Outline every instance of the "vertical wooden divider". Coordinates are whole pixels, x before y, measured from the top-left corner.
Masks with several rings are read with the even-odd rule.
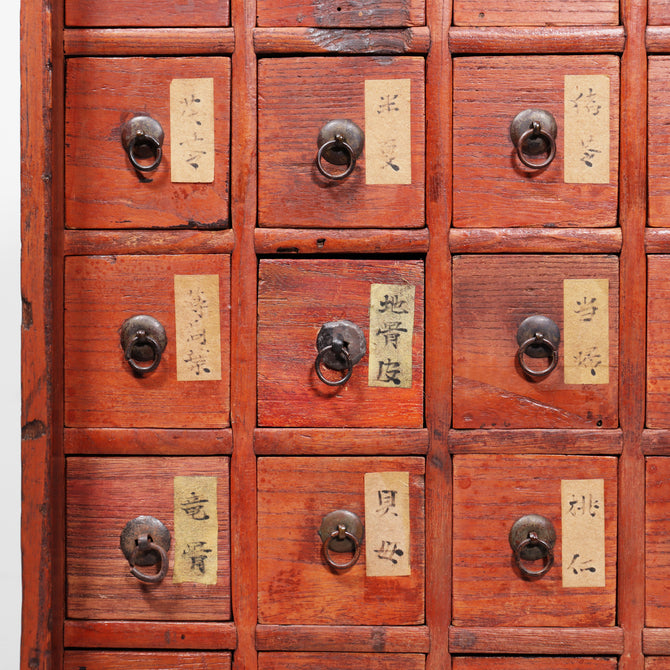
[[[452,12],[452,0],[434,0],[427,3],[427,19],[431,34],[431,46],[427,58],[426,81],[426,177],[426,217],[430,235],[430,247],[426,258],[425,373],[426,421],[430,440],[426,466],[426,619],[430,630],[431,644],[425,670],[443,670],[452,667],[448,647],[448,635],[451,618],[451,566],[452,470],[448,444],[448,437],[451,419],[451,262],[448,240],[452,193],[451,183],[452,163],[451,149],[452,67],[448,44],[448,34]]]
[[[257,266],[254,244],[257,204],[256,140],[257,130],[256,91],[256,60],[253,44],[253,29],[256,19],[256,4],[254,0],[231,0],[231,22],[235,32],[235,46],[232,59],[231,178],[231,218],[235,241],[232,257],[231,297],[232,319],[231,342],[231,424],[233,432],[233,453],[231,461],[231,545],[233,614],[238,636],[233,666],[235,670],[255,670],[257,663],[255,644],[255,630],[257,618],[257,532],[256,528],[257,486],[253,436],[256,419],[256,282]]]
[[[618,623],[624,630],[624,651],[619,664],[620,670],[636,670],[643,667],[642,632],[644,624],[645,530],[645,500],[638,492],[644,491],[645,479],[644,459],[641,442],[645,413],[645,368],[646,262],[644,240],[646,221],[646,178],[647,58],[645,40],[647,0],[622,0],[622,17],[627,37],[621,69],[620,202],[619,215],[623,236],[623,246],[620,262],[620,349],[619,416],[624,438],[624,446],[619,469],[618,582]]]

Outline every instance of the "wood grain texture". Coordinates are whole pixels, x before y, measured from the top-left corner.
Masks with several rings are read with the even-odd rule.
[[[540,229],[498,228],[487,229],[473,228],[452,228],[449,234],[449,246],[452,253],[581,253],[620,253],[622,246],[622,236],[620,228],[596,229]]]
[[[662,26],[653,26],[651,25],[646,28],[646,48],[649,53],[662,53],[670,50],[670,25]]]
[[[643,650],[646,655],[653,656],[670,656],[670,631],[665,628],[645,628],[643,631]],[[653,659],[649,658],[646,662],[651,664],[652,670],[668,670],[670,667],[670,658],[662,659]],[[649,670],[648,666],[645,670]]]
[[[372,625],[407,625],[423,623],[425,598],[424,517],[424,459],[416,457],[394,458],[299,457],[291,458],[261,457],[258,462],[259,622],[266,624]],[[374,550],[363,541],[359,560],[351,569],[339,572],[329,569],[322,556],[322,542],[317,533],[324,515],[338,509],[346,509],[358,515],[365,527],[364,492],[364,476],[366,472],[409,471],[410,503],[410,557],[411,575],[400,577],[367,577],[365,552]]]
[[[617,225],[619,60],[615,55],[521,56],[477,57],[457,59],[454,65],[454,207],[453,226],[458,227],[600,227]],[[610,76],[610,184],[565,184],[563,173],[563,141],[564,77],[570,75],[600,74]],[[509,136],[510,125],[516,114],[527,108],[547,109],[555,118],[558,126],[556,157],[546,169],[532,170],[521,165]]]
[[[571,25],[578,26],[619,24],[619,3],[615,0],[561,0],[547,4],[529,5],[518,0],[502,3],[495,0],[454,0],[454,25],[499,26],[532,25],[549,26]]]
[[[161,0],[143,0],[142,4],[129,0],[118,0],[112,3],[101,0],[65,0],[65,17],[67,26],[114,26],[142,27],[171,26],[179,27],[198,26],[229,26],[229,0],[199,0],[196,5],[175,1],[167,4]]]
[[[504,455],[486,455],[454,456],[454,522],[453,625],[458,626],[552,626],[581,627],[614,626],[616,621],[617,507],[617,461],[616,457]],[[606,587],[562,588],[561,524],[561,480],[585,478],[604,480]],[[522,577],[515,563],[508,539],[509,530],[517,519],[529,513],[542,515],[551,520],[557,533],[553,566],[540,580],[527,580]]]
[[[333,59],[303,58],[261,59],[259,63],[258,138],[258,222],[260,227],[305,228],[417,228],[425,225],[424,206],[424,59],[417,57],[377,57],[358,56]],[[316,142],[319,131],[326,122],[335,119],[350,119],[361,128],[365,129],[364,96],[365,80],[411,79],[411,161],[412,183],[399,185],[366,185],[365,180],[365,148],[357,161],[355,170],[348,178],[338,181],[328,180],[319,174],[315,163],[318,147]]]
[[[231,653],[223,653],[182,652],[178,654],[172,653],[126,651],[128,652],[113,652],[78,650],[68,650],[65,654],[64,670],[117,670],[122,667],[139,666],[148,670],[160,670],[166,667],[180,668],[178,670],[229,670],[231,666]]]
[[[618,264],[615,256],[459,256],[454,259],[454,369],[454,428],[614,428],[618,426],[617,404],[618,372]],[[608,384],[586,385],[565,384],[563,380],[563,340],[559,347],[559,361],[555,370],[542,379],[532,381],[521,371],[517,358],[518,345],[516,339],[518,326],[528,315],[541,314],[552,319],[563,334],[563,279],[585,277],[609,279],[609,344],[610,380]]]
[[[429,50],[431,41],[430,32],[427,27],[417,27],[398,30],[380,29],[364,30],[313,28],[258,28],[254,30],[254,46],[257,54],[288,54],[293,55],[297,53],[350,54],[389,54],[393,55],[412,54],[424,54]]]
[[[668,670],[670,667],[670,658],[658,657],[652,657],[650,658],[645,658],[645,670]],[[666,646],[666,650],[668,649]]]
[[[74,619],[133,620],[227,620],[231,617],[230,591],[229,462],[229,458],[113,457],[106,458],[84,457],[69,457],[67,463],[67,616]],[[130,574],[128,562],[119,548],[119,536],[127,522],[141,515],[155,516],[174,534],[174,502],[173,480],[176,475],[217,477],[218,535],[217,585],[173,582],[175,540],[174,535],[168,556],[169,568],[166,578],[159,584],[145,584]]]
[[[492,54],[531,53],[535,54],[556,53],[622,53],[625,43],[625,32],[623,27],[590,26],[568,27],[555,26],[547,27],[517,27],[503,26],[497,27],[452,27],[449,32],[449,47],[453,54]],[[509,5],[498,4],[501,8]]]
[[[668,212],[670,205],[670,171],[667,166],[670,155],[666,147],[670,139],[670,99],[667,94],[666,82],[670,76],[670,56],[653,56],[649,58],[648,73],[649,80],[648,101],[648,121],[647,130],[648,152],[648,225],[655,227],[670,227]]]
[[[312,254],[353,253],[426,253],[429,247],[429,236],[428,229],[407,230],[340,230],[322,229],[316,230],[256,229],[255,234],[255,249],[258,254],[287,254],[308,253]]]
[[[97,428],[66,428],[64,449],[66,454],[111,455],[225,455],[232,453],[232,435],[230,430],[209,430],[199,429],[181,430]]]
[[[373,27],[377,28],[422,25],[425,21],[424,0],[387,0],[381,4],[371,0],[280,0],[257,0],[258,25],[273,27],[291,26],[344,28]]]
[[[471,658],[463,657],[456,657],[453,662],[452,670],[536,670],[538,666],[542,667],[547,663],[547,659],[540,657],[513,658],[505,657]],[[618,661],[614,658],[596,658],[592,657],[564,658],[553,657],[550,662],[552,670],[616,670]]]
[[[207,54],[230,54],[234,48],[234,31],[230,29],[199,28],[104,28],[68,29],[64,31],[64,53],[68,56],[116,56],[167,55],[178,56]]]
[[[182,255],[178,256],[131,256],[69,257],[66,263],[65,339],[66,426],[77,427],[219,428],[229,425],[230,295],[230,260],[228,256],[208,255]],[[179,382],[176,377],[176,355],[174,275],[196,275],[200,274],[220,275],[219,287],[221,338],[221,380]],[[166,329],[167,345],[159,365],[153,372],[138,378],[125,360],[118,331],[126,319],[136,314],[147,314],[156,318]]]
[[[426,653],[432,644],[428,626],[352,626],[330,625],[326,626],[308,625],[267,625],[261,624],[256,627],[257,648],[261,651],[281,650],[286,651],[345,653],[373,651],[377,654],[386,653],[402,654],[411,653]]]
[[[230,59],[225,57],[193,58],[87,58],[69,59],[67,73],[66,141],[66,227],[79,229],[176,228],[226,228],[229,222],[228,206],[230,110]],[[172,183],[170,175],[170,81],[175,78],[214,78],[214,107],[215,169],[214,182],[207,184]],[[149,115],[160,123],[164,131],[163,158],[158,168],[140,179],[128,159],[121,143],[121,129],[124,123],[138,114]]]
[[[670,2],[667,0],[648,0],[648,23],[651,25],[666,25],[670,24]]]
[[[644,239],[645,251],[650,254],[666,254],[670,252],[670,229],[662,228],[646,228],[644,231]]]
[[[235,624],[231,622],[215,623],[211,622],[127,621],[98,621],[69,619],[65,621],[64,634],[65,648],[147,649],[180,650],[188,649],[215,650],[235,649],[237,644],[237,633]]]
[[[262,259],[259,270],[258,312],[258,425],[266,427],[338,427],[423,428],[423,265],[421,261],[399,260]],[[349,320],[363,329],[369,349],[369,331],[370,287],[372,283],[387,284],[408,284],[416,286],[412,362],[412,388],[385,388],[368,386],[368,354],[355,366],[351,377],[345,386],[329,387],[321,382],[314,371],[317,334],[324,323],[344,319]]]
[[[259,654],[259,670],[312,670],[317,667],[321,670],[339,670],[343,663],[348,667],[368,668],[372,670],[423,670],[425,666],[425,657],[420,654],[381,654],[375,653],[353,654],[334,654],[314,653],[266,652]]]
[[[666,430],[643,430],[640,440],[640,447],[644,455],[670,455],[670,431]]]

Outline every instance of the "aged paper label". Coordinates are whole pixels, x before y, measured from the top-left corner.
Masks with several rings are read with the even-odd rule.
[[[174,275],[177,370],[177,381],[221,380],[221,373],[220,307],[219,302],[219,275]]]
[[[411,574],[410,563],[410,526],[409,503],[409,472],[380,472],[365,474],[365,520],[366,576],[403,576]]]
[[[411,79],[391,79],[387,80],[365,80],[365,156],[366,184],[410,184],[412,180],[411,169]]]
[[[171,181],[181,183],[210,183],[214,181],[215,154],[214,137],[214,78],[196,78],[194,79],[172,79],[170,86],[170,121]]]
[[[564,82],[564,183],[583,183],[606,184],[610,182],[610,78],[606,75],[565,75]]]
[[[564,279],[564,383],[569,384],[609,384],[609,279]]]
[[[187,582],[214,585],[217,581],[218,549],[217,477],[189,476],[175,476],[174,481],[174,558],[173,581],[177,583]]]
[[[368,386],[399,388],[410,388],[412,384],[412,348],[415,301],[415,285],[399,285],[371,284],[370,309]]]
[[[562,515],[562,587],[602,587],[606,586],[605,571],[605,526],[604,503],[604,479],[587,480],[562,480],[561,485]]]

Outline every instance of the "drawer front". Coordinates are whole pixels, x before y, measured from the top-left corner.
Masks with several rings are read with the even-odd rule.
[[[670,658],[666,657],[662,657],[649,657],[645,659],[645,670],[670,670]]]
[[[167,667],[171,670],[230,670],[232,661],[230,653],[224,652],[211,653],[185,652],[174,653],[126,651],[114,652],[82,650],[66,650],[64,656],[64,670],[118,670],[122,668],[141,668],[145,670],[163,670]]]
[[[422,25],[425,20],[424,0],[385,0],[381,3],[374,0],[293,0],[289,3],[272,0],[257,0],[257,26],[284,27],[295,26],[308,27],[396,27]]]
[[[613,428],[617,426],[618,348],[618,262],[615,256],[473,256],[454,257],[453,316],[454,428],[598,427]],[[545,342],[538,348],[530,341],[536,331],[519,334],[519,326],[532,316],[547,317],[558,327],[558,346],[556,367],[545,375],[536,374],[551,368],[554,350]],[[529,356],[534,350],[540,358]]]
[[[178,457],[69,457],[67,461],[67,616],[76,619],[129,620],[229,620],[231,615],[230,592],[229,460],[225,457],[184,458]],[[169,533],[169,542],[161,543],[166,531],[157,524],[146,526],[142,520],[127,529],[130,546],[137,540],[137,552],[127,559],[121,549],[121,535],[128,523],[147,516],[157,519]],[[155,583],[144,582],[144,577],[153,577],[163,569],[166,560],[168,569],[162,581]],[[141,544],[141,537],[146,534],[152,544]],[[131,559],[139,575],[131,574]],[[162,546],[166,556],[161,555],[155,544]]]
[[[425,666],[424,656],[419,654],[348,653],[288,652],[261,652],[258,658],[258,670],[332,670],[342,670],[342,668],[368,668],[372,670],[423,670]]]
[[[272,624],[403,625],[424,623],[424,462],[422,458],[362,458],[308,457],[282,458],[266,457],[258,461],[258,512],[259,622]],[[350,551],[338,552],[336,539],[330,538],[331,524],[325,521],[326,552],[319,533],[325,516],[339,509],[358,516],[364,529],[354,531],[348,520],[342,524],[360,539],[358,560],[348,569],[330,568],[325,554],[337,565],[345,565],[354,559],[353,544],[341,547]]]
[[[510,455],[471,455],[454,457],[454,524],[453,623],[460,626],[615,626],[616,583],[617,459],[613,457]],[[508,535],[516,522],[532,514],[546,518],[554,528],[553,564],[548,560],[547,545],[551,543],[534,522],[518,536],[525,542],[533,530],[544,544],[533,542],[513,549]],[[536,560],[523,552],[536,551]],[[545,574],[533,576],[528,573],[539,573],[549,566]]]
[[[670,0],[649,0],[648,5],[648,23],[651,25],[670,25]]]
[[[670,56],[650,56],[648,60],[648,215],[648,225],[655,227],[666,227],[670,225],[668,213],[670,206],[670,187],[668,183],[670,176],[669,158],[670,154],[668,147],[670,140],[670,94],[666,85],[670,77]],[[670,1],[667,6],[670,19]]]
[[[161,0],[116,0],[116,2],[107,2],[103,0],[65,0],[66,26],[111,26],[153,27],[172,26],[176,27],[197,26],[224,26],[229,24],[229,0],[200,0],[196,3],[184,2],[173,0],[167,3]]]
[[[458,26],[487,26],[570,25],[583,26],[588,25],[619,24],[619,4],[617,0],[600,0],[596,2],[585,0],[559,0],[555,2],[535,5],[517,2],[498,2],[494,0],[454,0],[454,24]]]
[[[528,56],[459,58],[454,61],[453,161],[454,227],[570,226],[575,227],[615,226],[617,216],[618,162],[619,58],[613,55],[589,56]],[[539,109],[551,114],[556,122],[555,158],[542,169],[525,167],[510,136],[510,126],[517,115],[528,109]],[[521,142],[525,159],[533,164],[541,164],[548,159],[546,150],[529,156],[531,137]],[[534,140],[540,151],[549,141],[544,134],[541,140]],[[519,126],[521,131],[530,126],[529,120]]]
[[[230,59],[222,57],[206,58],[78,58],[67,61],[66,149],[66,227],[86,229],[171,228],[222,228],[228,226],[230,103]],[[139,166],[150,167],[158,159],[159,128],[140,126],[145,138],[131,145],[129,155],[122,139],[138,131],[132,120],[148,116],[159,125],[164,135],[161,145],[162,156],[157,168],[148,172],[137,171],[131,163],[130,154]]]
[[[670,428],[670,405],[668,401],[670,390],[670,346],[667,342],[667,322],[670,311],[670,256],[650,255],[648,261],[647,328],[647,399],[646,408],[647,416],[646,423],[648,428]]]
[[[258,303],[258,421],[261,426],[368,427],[423,427],[423,263],[419,261],[361,260],[268,260],[260,261]],[[366,354],[352,367],[350,379],[342,385],[330,386],[318,377],[315,366],[319,355],[319,370],[328,381],[342,381],[346,375],[346,358],[339,356],[330,363],[345,370],[329,369],[322,343],[317,350],[317,337],[325,324],[346,321],[362,330]],[[347,348],[354,355],[354,342],[360,342],[360,335],[344,332],[344,338],[353,340]]]
[[[670,628],[670,597],[667,586],[670,575],[670,562],[667,558],[670,554],[669,522],[670,500],[670,459],[665,457],[649,457],[646,463],[646,607],[645,623],[648,627]]]
[[[485,658],[469,657],[453,657],[452,670],[537,670],[537,668],[547,667],[547,657],[489,657]],[[617,661],[613,658],[579,657],[575,658],[565,657],[566,658],[551,657],[550,661],[552,670],[617,670]]]
[[[424,59],[417,57],[356,57],[337,58],[296,58],[264,59],[259,62],[258,189],[259,225],[263,227],[337,228],[403,228],[424,226]],[[321,129],[333,120],[350,120],[361,130],[363,147],[352,171],[347,178],[335,179],[323,176],[317,168],[318,140]],[[338,149],[342,166],[322,158],[320,162],[326,173],[336,177],[344,172],[348,155]],[[350,128],[341,136],[353,146],[357,133]],[[333,143],[333,132],[325,130],[323,138]]]
[[[70,257],[65,260],[65,424],[72,427],[223,427],[229,424],[229,377],[230,261],[228,256],[206,255],[182,255],[178,256],[134,256]],[[155,370],[137,373],[131,366],[131,360],[136,368],[154,365],[156,358],[154,345],[135,328],[128,330],[128,337],[122,340],[120,331],[129,318],[145,315],[154,318],[163,328],[167,342]],[[144,357],[133,342],[144,348]]]

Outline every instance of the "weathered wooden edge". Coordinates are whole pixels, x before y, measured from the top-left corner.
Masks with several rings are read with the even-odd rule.
[[[670,455],[670,430],[658,429],[645,429],[642,433],[640,440],[642,453],[646,456],[659,456]]]
[[[400,230],[386,229],[352,229],[348,230],[326,229],[301,230],[260,228],[255,230],[255,249],[259,255],[308,253],[313,254],[368,253],[427,253],[429,246],[429,229],[404,229]]]
[[[650,656],[670,656],[670,629],[656,628],[645,628],[643,631],[643,653]]]
[[[346,652],[425,653],[431,648],[431,636],[427,626],[326,626],[304,625],[275,625],[259,624],[256,629],[256,644],[259,651],[301,651]]]
[[[670,253],[670,229],[660,228],[645,228],[645,249],[648,254],[652,254],[657,253],[661,254],[666,253]]]
[[[542,655],[621,655],[624,649],[624,631],[620,628],[498,628],[456,627],[452,626],[449,635],[450,654],[462,654],[485,653],[489,654]],[[635,665],[638,670],[643,665]]]
[[[147,649],[177,650],[186,649],[217,650],[235,650],[237,645],[237,633],[235,624],[231,622],[155,622],[133,621],[91,621],[69,619],[65,621],[64,636],[65,646],[70,648]]]
[[[426,54],[430,47],[430,32],[428,27],[416,27],[401,29],[349,29],[297,28],[254,28],[254,44],[257,54],[381,54]]]
[[[232,54],[235,44],[235,31],[231,28],[69,28],[64,31],[63,48],[66,56],[117,56],[168,55],[183,56],[205,54]]]
[[[666,53],[670,51],[670,26],[648,25],[646,29],[646,48],[649,53]]]
[[[548,27],[452,27],[449,33],[449,46],[452,54],[520,54],[529,53],[538,54],[561,53],[623,53],[626,40],[626,34],[623,26],[602,26]]]

